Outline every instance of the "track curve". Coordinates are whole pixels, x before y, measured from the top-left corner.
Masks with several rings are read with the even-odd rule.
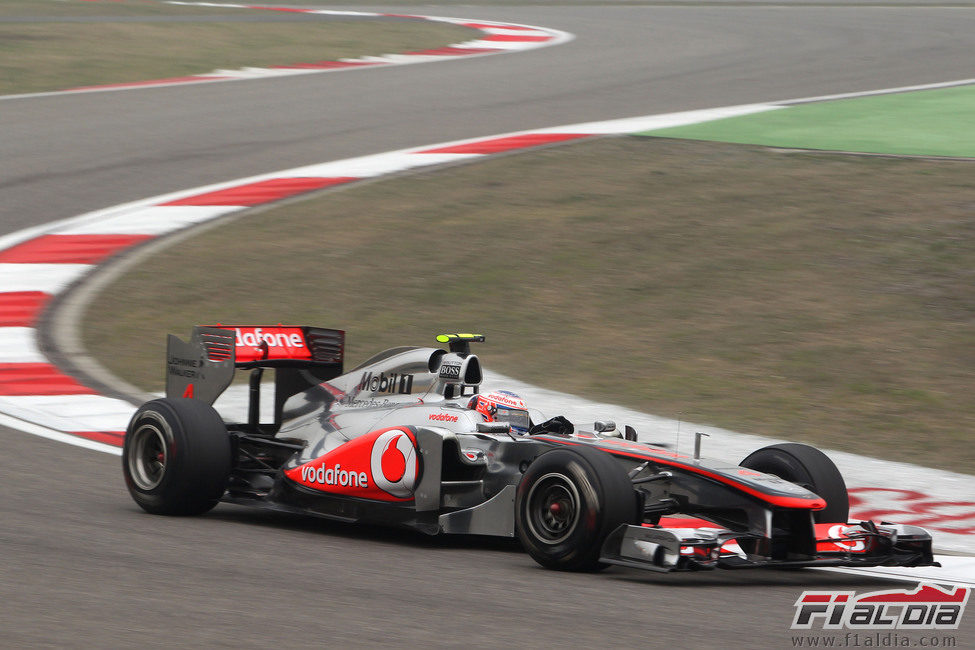
[[[975,14],[946,8],[818,7],[464,7],[470,17],[543,25],[578,34],[571,44],[519,55],[331,76],[6,101],[0,115],[0,234],[130,200],[273,170],[436,142],[575,122],[930,82],[969,76]],[[759,572],[660,577],[621,569],[597,576],[546,572],[508,543],[482,540],[432,540],[405,533],[258,514],[224,505],[205,518],[182,519],[142,516],[123,490],[116,459],[2,429],[0,531],[6,566],[0,623],[13,646],[48,644],[160,645],[378,644],[498,645],[630,645],[648,640],[685,646],[734,635],[748,646],[787,646],[793,601],[804,586],[871,588],[870,579],[832,574]],[[686,613],[707,612],[707,626]]]

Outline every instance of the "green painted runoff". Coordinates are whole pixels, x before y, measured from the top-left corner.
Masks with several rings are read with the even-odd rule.
[[[791,106],[787,108],[693,125],[647,131],[643,135],[761,145],[786,148],[850,151],[885,154],[967,157],[975,157],[975,90],[975,84],[958,87],[846,99]]]

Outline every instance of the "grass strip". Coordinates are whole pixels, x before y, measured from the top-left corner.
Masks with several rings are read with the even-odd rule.
[[[364,19],[355,21],[323,18],[281,22],[277,12],[258,12],[224,8],[214,17],[215,9],[144,3],[58,3],[63,12],[42,20],[52,3],[16,2],[18,14],[0,13],[0,94],[43,92],[82,86],[129,82],[205,73],[221,68],[264,67],[429,49],[476,38],[478,31],[447,24],[413,20]],[[9,18],[16,15],[37,20],[14,21]],[[226,23],[213,20],[226,15]],[[159,20],[169,16],[170,22]]]
[[[759,147],[626,136],[575,144],[351,187],[237,219],[150,258],[95,299],[83,325],[85,345],[113,371],[146,389],[162,386],[165,333],[187,336],[194,323],[229,322],[313,324],[347,329],[350,365],[383,347],[430,343],[440,331],[481,331],[490,337],[480,356],[489,367],[541,385],[662,415],[975,474],[975,448],[969,442],[975,423],[975,191],[971,163],[774,151]]]

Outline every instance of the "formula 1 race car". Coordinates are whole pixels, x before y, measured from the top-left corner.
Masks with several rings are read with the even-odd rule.
[[[147,402],[135,413],[127,429],[122,458],[125,481],[134,500],[149,513],[180,515],[204,514],[220,501],[354,522],[361,521],[410,527],[423,532],[518,537],[527,552],[542,566],[565,570],[590,570],[613,564],[663,571],[760,567],[934,565],[929,534],[922,528],[888,523],[848,522],[848,498],[842,476],[823,452],[792,442],[758,449],[738,464],[720,462],[681,453],[638,441],[634,429],[600,421],[587,433],[561,417],[534,423],[520,398],[507,392],[481,394],[482,368],[469,346],[485,337],[472,334],[439,335],[438,341],[450,348],[402,347],[383,351],[347,373],[343,369],[345,332],[312,327],[217,326],[195,328],[189,344],[170,335],[167,353],[167,397]],[[250,370],[248,421],[225,423],[212,405],[231,383],[236,369]],[[273,422],[261,422],[261,384],[266,369],[274,369]]]

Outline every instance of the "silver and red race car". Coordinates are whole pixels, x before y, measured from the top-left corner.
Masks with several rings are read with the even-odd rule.
[[[196,327],[188,344],[170,335],[167,352],[167,397],[146,402],[133,416],[126,433],[122,461],[126,484],[134,500],[149,513],[190,516],[208,511],[220,501],[329,518],[404,526],[424,532],[518,537],[525,550],[542,566],[565,570],[591,570],[614,564],[661,571],[762,567],[849,566],[933,566],[930,534],[918,527],[880,522],[848,522],[848,498],[842,475],[822,452],[800,443],[777,444],[757,450],[737,465],[689,455],[639,441],[633,428],[598,421],[591,431],[579,431],[563,417],[534,423],[518,397],[502,393],[481,396],[482,368],[469,346],[485,337],[472,334],[440,335],[437,340],[447,348],[403,347],[383,351],[350,371],[344,371],[344,331],[279,325]],[[247,422],[226,422],[211,405],[231,384],[236,370],[250,371]],[[274,370],[273,421],[260,422],[263,374]]]

